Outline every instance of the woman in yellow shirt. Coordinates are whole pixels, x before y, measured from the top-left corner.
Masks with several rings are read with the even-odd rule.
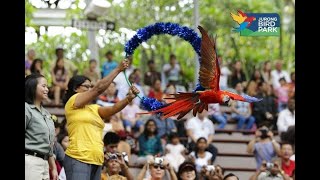
[[[98,96],[104,92],[119,73],[128,67],[128,61],[124,60],[109,75],[99,81],[92,87],[90,80],[84,76],[75,76],[71,78],[68,84],[68,89],[64,98],[65,108],[65,114],[67,121],[67,126],[70,144],[66,150],[66,155],[64,161],[65,172],[67,180],[100,180],[101,176],[101,170],[104,159],[102,133],[103,133],[104,123],[103,119],[108,118],[120,111],[134,99],[139,92],[136,87],[132,86],[127,96],[122,100],[112,106],[104,107],[92,103]]]

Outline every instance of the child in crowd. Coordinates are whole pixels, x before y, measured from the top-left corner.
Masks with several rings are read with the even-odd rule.
[[[207,139],[203,137],[201,137],[197,140],[196,145],[196,147],[193,152],[190,153],[191,158],[195,164],[196,166],[197,173],[200,173],[201,171],[202,166],[204,166],[211,165],[212,163],[211,161],[212,153],[206,151],[207,146]]]
[[[169,141],[171,142],[167,144],[165,148],[166,153],[165,157],[167,160],[173,167],[176,172],[178,172],[178,169],[180,165],[184,162],[186,158],[185,157],[186,149],[180,142],[179,137],[177,133],[172,133],[169,137]]]

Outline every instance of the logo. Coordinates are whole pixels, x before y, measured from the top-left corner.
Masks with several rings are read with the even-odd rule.
[[[245,13],[239,10],[238,11],[237,15],[230,12],[232,19],[240,26],[233,29],[234,32],[240,32],[240,36],[280,36],[280,16],[276,13]]]

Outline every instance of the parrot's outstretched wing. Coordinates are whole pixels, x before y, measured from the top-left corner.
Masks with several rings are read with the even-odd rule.
[[[246,20],[247,16],[244,12],[243,12],[240,10],[236,10],[238,11],[238,15],[244,17],[245,17]]]
[[[215,91],[216,91],[220,90],[219,86],[220,74],[220,69],[217,55],[216,50],[216,45],[215,40],[212,39],[212,42],[206,31],[200,26],[198,26],[198,28],[202,34],[201,47],[200,54],[201,52],[201,57],[199,75],[199,79],[201,86],[207,89],[211,89]]]
[[[244,22],[247,17],[244,13],[239,10],[238,11],[238,15],[236,15],[232,13],[230,13],[231,16],[233,20],[237,22],[239,25],[243,22]]]
[[[262,100],[262,98],[259,99],[245,94],[241,95],[237,94],[227,91],[223,91],[224,94],[228,95],[231,99],[240,101],[252,103],[253,102],[258,102]]]

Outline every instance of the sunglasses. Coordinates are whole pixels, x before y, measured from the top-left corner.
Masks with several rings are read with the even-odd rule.
[[[163,170],[165,169],[165,166],[161,165],[153,165],[154,168],[157,169],[159,168]]]

